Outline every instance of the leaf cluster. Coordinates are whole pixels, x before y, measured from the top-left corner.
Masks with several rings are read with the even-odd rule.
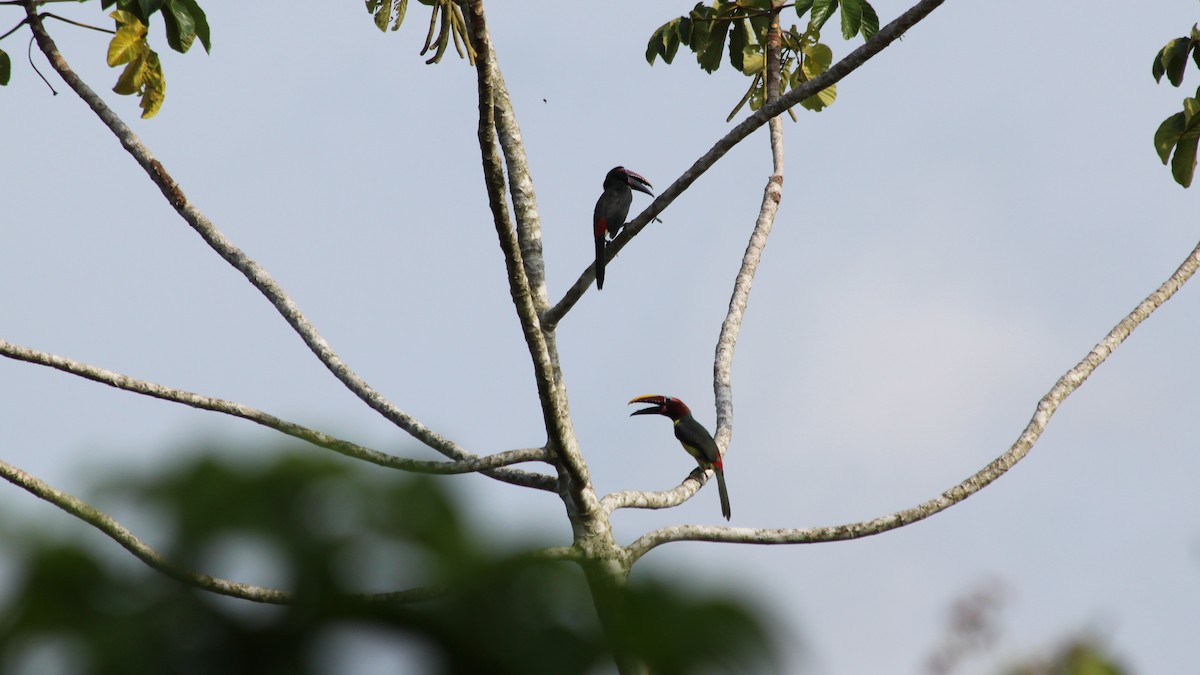
[[[765,101],[766,64],[764,46],[772,18],[786,7],[773,5],[772,0],[715,0],[711,6],[699,2],[688,15],[675,18],[659,27],[650,37],[645,56],[652,66],[658,57],[671,64],[682,44],[696,55],[697,64],[706,72],[713,73],[719,68],[727,52],[730,65],[752,79],[749,89],[727,117],[729,121],[748,103],[751,110],[758,110]],[[821,41],[821,31],[836,11],[840,13],[841,36],[848,41],[859,34],[867,41],[879,31],[879,17],[867,0],[802,0],[791,5],[798,17],[809,16],[803,29],[794,24],[781,32],[780,77],[783,91],[799,86],[827,70],[834,59],[832,49]],[[802,101],[801,106],[814,111],[819,111],[832,104],[837,96],[835,84]]]
[[[125,66],[112,91],[122,95],[139,95],[143,119],[157,115],[165,99],[166,84],[159,56],[150,46],[147,35],[151,18],[156,12],[162,15],[168,43],[171,48],[182,53],[187,52],[198,37],[207,52],[211,51],[210,32],[205,13],[194,0],[102,0],[102,8],[118,7],[109,15],[116,23],[116,32],[108,47],[107,62],[110,67]]]
[[[124,502],[159,519],[167,541],[155,545],[179,565],[208,571],[230,551],[259,551],[259,574],[294,594],[296,605],[247,613],[245,605],[221,602],[147,569],[116,566],[77,539],[55,542],[40,534],[28,534],[0,611],[0,664],[15,665],[33,644],[66,640],[82,672],[130,675],[199,672],[293,674],[327,672],[328,657],[314,648],[340,632],[366,633],[386,644],[415,644],[436,663],[422,672],[555,674],[597,672],[616,650],[638,656],[657,673],[756,671],[771,667],[772,649],[763,626],[741,602],[687,590],[675,583],[642,579],[608,598],[620,609],[619,628],[607,639],[592,608],[593,599],[577,565],[542,559],[487,544],[442,483],[431,477],[398,478],[365,471],[342,459],[288,453],[275,460],[248,466],[211,459],[215,451],[202,448],[202,457],[161,474],[110,480],[102,488],[100,498]],[[358,595],[365,590],[389,591],[417,584],[442,590],[432,598],[408,604]]]
[[[1185,188],[1191,186],[1197,163],[1197,147],[1200,140],[1200,86],[1195,96],[1183,99],[1183,110],[1168,117],[1161,123],[1154,136],[1154,146],[1164,166],[1170,162],[1173,179]],[[1152,76],[1159,82],[1166,76],[1171,85],[1179,87],[1182,83],[1189,55],[1196,66],[1200,68],[1200,29],[1194,24],[1189,35],[1171,40],[1156,54],[1152,66]]]
[[[432,64],[440,62],[451,40],[460,58],[465,58],[473,66],[477,55],[468,34],[465,18],[459,5],[455,0],[417,0],[422,4],[431,7],[429,26],[423,48],[420,54],[424,55],[432,49],[434,53],[425,63]],[[406,15],[409,0],[365,0],[367,11],[373,15],[375,24],[381,31],[398,30]]]

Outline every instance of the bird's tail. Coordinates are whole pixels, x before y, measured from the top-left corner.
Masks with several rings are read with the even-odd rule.
[[[605,273],[605,248],[606,244],[603,229],[600,234],[595,237],[595,253],[596,257],[595,266],[596,282],[598,291],[603,288]]]
[[[722,468],[714,467],[714,471],[717,480],[721,507],[723,517],[727,520],[731,520],[731,508],[724,473]]]

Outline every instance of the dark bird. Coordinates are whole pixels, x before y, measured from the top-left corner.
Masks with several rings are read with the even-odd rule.
[[[603,183],[604,190],[596,204],[594,212],[594,231],[596,260],[595,267],[597,288],[602,289],[604,280],[606,236],[614,239],[625,224],[632,201],[632,190],[636,190],[652,196],[651,185],[644,177],[621,166],[617,166],[608,172]]]
[[[630,415],[656,414],[669,417],[673,422],[675,436],[703,470],[713,469],[717,480],[722,514],[727,521],[731,518],[730,504],[724,474],[722,457],[713,438],[703,426],[695,420],[686,404],[677,398],[659,395],[648,395],[632,399],[628,404],[639,403],[653,404],[651,407],[635,411]]]

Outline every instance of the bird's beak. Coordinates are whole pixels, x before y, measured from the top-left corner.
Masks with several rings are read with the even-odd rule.
[[[633,399],[627,404],[641,403],[652,404],[652,407],[642,409],[632,412],[630,416],[649,414],[665,414],[665,404],[667,397],[659,395],[645,395]]]
[[[627,181],[631,189],[639,191],[651,196],[654,196],[651,190],[652,186],[643,176],[632,171],[626,170],[627,177]]]

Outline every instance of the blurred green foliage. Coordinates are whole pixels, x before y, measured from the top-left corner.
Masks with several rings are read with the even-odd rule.
[[[63,542],[37,533],[25,535],[8,601],[0,609],[0,672],[12,672],[38,645],[53,644],[85,673],[134,675],[154,673],[297,674],[328,672],[329,655],[321,649],[336,632],[359,631],[416,664],[414,672],[558,674],[589,672],[612,665],[614,649],[634,655],[658,674],[775,670],[772,645],[751,607],[729,598],[704,596],[674,582],[638,579],[616,599],[623,612],[610,639],[601,631],[585,579],[577,563],[533,559],[527,555],[488,550],[444,486],[447,480],[362,469],[340,458],[313,458],[310,450],[255,465],[232,464],[205,456],[161,474],[107,481],[99,492],[104,504],[117,500],[152,516],[166,533],[153,541],[159,551],[186,568],[219,576],[223,555],[259,551],[263,584],[294,592],[298,606],[266,607],[241,600],[217,599],[98,547],[116,546],[100,536],[82,536]],[[404,604],[365,599],[359,593],[397,590],[422,584],[443,590],[434,599]]]

